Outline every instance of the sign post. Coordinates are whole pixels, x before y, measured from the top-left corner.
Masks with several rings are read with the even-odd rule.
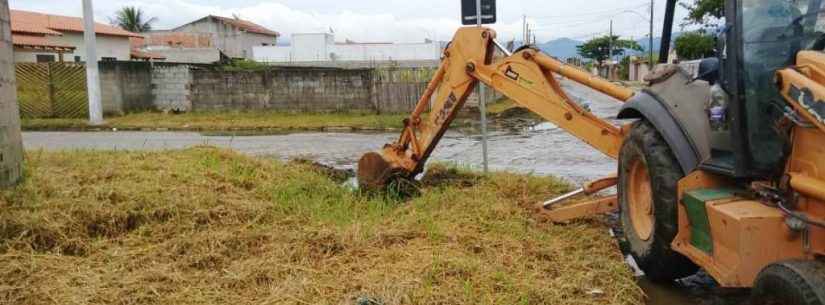
[[[496,23],[496,13],[495,0],[462,0],[462,24],[467,25],[475,25],[480,27],[484,24]],[[487,121],[485,88],[484,84],[479,81],[477,91],[480,115],[480,121],[482,137],[483,170],[486,174],[489,171],[488,146],[488,138]]]

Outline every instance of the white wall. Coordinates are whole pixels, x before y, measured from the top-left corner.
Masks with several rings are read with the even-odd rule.
[[[212,63],[220,61],[220,51],[216,48],[148,48],[149,52],[162,55],[166,58],[162,61],[174,63]]]
[[[288,46],[257,46],[253,48],[253,52],[254,60],[260,62],[293,62],[291,57],[292,51],[292,47]]]
[[[267,62],[306,62],[341,61],[399,61],[440,60],[441,46],[439,42],[421,43],[389,44],[335,44],[333,35],[324,33],[315,33],[313,34],[293,34],[291,46],[272,46],[266,47],[262,46],[253,48],[253,56],[256,61]]]
[[[292,49],[291,56],[292,61],[326,61],[330,60],[330,49],[334,44],[334,35],[323,33],[314,33],[310,34],[293,34],[291,44]]]
[[[128,37],[119,36],[97,35],[96,37],[97,55],[99,60],[105,57],[111,57],[125,61],[130,60],[130,45]],[[73,32],[64,32],[62,36],[53,36],[49,38],[50,42],[58,44],[75,46],[76,48],[73,54],[64,54],[64,60],[69,62],[74,61],[74,56],[79,56],[81,61],[86,61],[86,51],[83,33]]]
[[[130,50],[130,46],[128,37],[100,35],[97,35],[96,40],[98,60],[100,60],[104,57],[112,57],[122,61],[127,61],[131,59]],[[85,44],[82,33],[70,32],[64,32],[63,36],[49,36],[48,41],[55,44],[63,45],[76,46],[74,53],[64,53],[63,57],[65,62],[75,62],[75,56],[79,56],[81,61],[85,61],[86,55]],[[15,49],[14,58],[15,62],[36,62],[36,55],[53,55],[56,61],[60,60],[57,53],[43,52],[32,52],[27,50]]]
[[[345,44],[335,45],[334,52],[336,60],[347,61],[378,61],[401,60],[438,60],[440,57],[440,47],[438,43],[431,43],[386,44],[371,45],[367,44]]]

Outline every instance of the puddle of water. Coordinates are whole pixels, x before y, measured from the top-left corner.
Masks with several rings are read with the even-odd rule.
[[[637,280],[637,284],[642,288],[647,295],[647,305],[694,305],[698,303],[696,298],[690,297],[686,292],[684,288],[678,287],[674,285],[658,284],[650,281],[644,277],[639,277]]]

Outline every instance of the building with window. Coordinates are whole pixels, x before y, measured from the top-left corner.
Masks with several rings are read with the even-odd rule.
[[[83,18],[47,14],[17,10],[11,10],[11,28],[15,62],[54,62],[58,61],[77,62],[85,61],[86,52],[83,31]],[[140,35],[112,26],[95,22],[95,26],[98,61],[142,59],[148,54],[133,54],[130,45],[130,38],[138,38]]]
[[[141,49],[165,55],[168,61],[179,62],[205,63],[216,61],[220,58],[253,59],[253,47],[275,45],[280,34],[255,23],[238,18],[230,18],[210,15],[169,30],[153,31],[145,34],[145,41]]]

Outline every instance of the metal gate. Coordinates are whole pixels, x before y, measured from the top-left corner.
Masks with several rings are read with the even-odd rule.
[[[85,68],[83,64],[71,63],[17,63],[16,68],[17,90],[21,116],[25,118],[82,118],[88,116],[88,111]]]

